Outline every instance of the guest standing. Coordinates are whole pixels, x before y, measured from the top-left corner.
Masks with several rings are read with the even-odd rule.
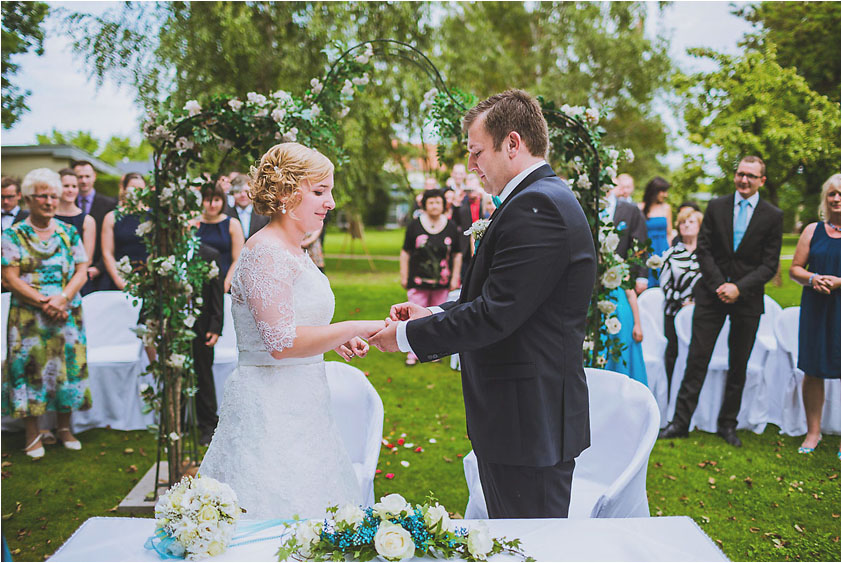
[[[639,208],[626,199],[633,189],[633,178],[627,174],[622,174],[615,179],[616,185],[607,195],[608,206],[600,213],[611,218],[618,232],[620,240],[615,252],[624,260],[628,260],[636,247],[643,245],[647,238],[645,218]],[[632,267],[630,274],[635,278],[635,291],[638,295],[647,289],[648,284],[647,269],[642,264]]]
[[[646,367],[642,349],[643,334],[637,298],[637,293],[633,290],[625,290],[621,288],[615,288],[609,295],[609,300],[615,304],[615,314],[620,323],[620,329],[618,333],[606,337],[610,339],[617,339],[625,345],[618,358],[607,359],[604,369],[627,375],[628,377],[648,386]]]
[[[664,296],[664,332],[667,339],[667,346],[665,352],[665,363],[669,390],[678,352],[678,340],[675,327],[675,317],[682,308],[693,303],[693,290],[701,275],[700,267],[696,254],[697,241],[703,217],[702,213],[688,206],[681,209],[677,217],[679,240],[663,254],[664,264],[661,270],[659,280]]]
[[[446,301],[449,291],[459,287],[462,258],[459,232],[455,224],[443,216],[444,200],[442,192],[436,189],[424,191],[422,198],[422,214],[407,227],[404,244],[400,254],[400,277],[402,287],[406,289],[409,301],[425,307],[436,306]],[[406,365],[416,365],[417,357],[410,351],[406,360]]]
[[[790,270],[790,277],[803,286],[800,313],[798,366],[805,374],[802,391],[808,430],[798,453],[811,453],[821,440],[821,421],[824,404],[825,379],[840,379],[840,278],[842,271],[840,264],[840,230],[842,203],[840,192],[840,174],[835,174],[826,181],[822,188],[819,215],[822,221],[808,225],[800,236]]]
[[[83,213],[76,203],[78,196],[78,186],[76,174],[72,169],[66,168],[59,171],[62,185],[62,195],[56,213],[55,218],[72,225],[76,228],[82,239],[87,257],[93,256],[96,238],[96,223],[92,216]]]
[[[218,261],[220,276],[224,281],[224,290],[226,294],[230,289],[234,268],[244,244],[245,238],[239,220],[224,214],[226,195],[219,183],[215,185],[206,185],[202,191],[202,198],[203,210],[197,234],[198,238],[204,243],[216,249],[220,254]]]
[[[231,194],[233,197],[234,204],[224,212],[229,216],[239,220],[244,236],[246,240],[268,224],[269,217],[256,213],[249,194],[249,178],[246,174],[235,173],[231,182]]]
[[[4,176],[2,179],[2,202],[0,206],[2,210],[2,229],[4,230],[21,221],[28,215],[28,211],[21,208],[19,204],[21,198],[20,179],[13,177]]]
[[[96,174],[94,167],[89,161],[74,161],[71,165],[77,177],[79,192],[77,205],[86,215],[90,215],[95,221],[95,240],[93,256],[89,256],[90,262],[87,267],[88,279],[81,291],[82,295],[99,290],[103,287],[110,288],[111,281],[105,273],[105,268],[101,253],[101,234],[102,226],[105,215],[116,207],[117,199],[98,193],[95,188]]]
[[[73,226],[53,219],[62,191],[61,180],[56,172],[42,167],[26,174],[21,189],[30,213],[28,218],[4,231],[2,235],[2,280],[12,291],[7,330],[8,356],[2,371],[2,414],[24,419],[26,438],[25,453],[32,458],[41,458],[44,454],[37,418],[48,411],[56,411],[58,424],[57,435],[67,449],[80,450],[81,444],[70,431],[72,411],[89,409],[91,404],[86,357],[86,340],[82,322],[81,300],[78,292],[85,282],[87,259],[81,237]]]
[[[661,256],[669,248],[668,235],[671,235],[672,221],[672,211],[670,206],[666,201],[667,192],[670,186],[666,180],[657,176],[647,183],[644,194],[643,203],[639,205],[646,220],[647,233],[651,243],[653,255]],[[658,281],[659,271],[651,268],[648,273],[648,287],[658,287]]]
[[[764,285],[777,274],[782,242],[782,211],[759,197],[758,189],[765,183],[765,163],[757,156],[745,156],[739,163],[734,175],[735,193],[713,199],[707,206],[696,250],[703,278],[694,287],[695,304],[691,337],[685,374],[678,393],[674,418],[659,434],[660,438],[686,437],[716,342],[726,318],[730,318],[729,347],[729,365],[723,400],[717,423],[717,432],[727,443],[739,448],[743,445],[736,433],[737,417],[741,404],[747,365],[755,340],[760,318],[764,310]]]
[[[146,247],[142,238],[136,234],[137,229],[145,218],[134,214],[128,214],[116,219],[115,211],[109,211],[104,218],[101,236],[103,262],[108,275],[107,283],[101,285],[101,289],[116,290],[123,290],[126,284],[117,267],[117,263],[124,257],[128,257],[133,266],[136,267],[146,262],[148,255]],[[142,176],[137,173],[127,173],[121,180],[120,201],[124,200],[130,191],[145,188],[146,184]]]

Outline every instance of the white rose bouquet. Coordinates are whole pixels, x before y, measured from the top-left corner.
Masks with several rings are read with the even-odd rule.
[[[416,556],[448,559],[459,558],[471,561],[485,561],[490,555],[506,552],[533,562],[520,550],[520,539],[508,541],[504,538],[492,538],[485,523],[476,523],[469,529],[455,526],[446,509],[430,497],[424,505],[411,506],[400,494],[389,494],[371,507],[364,509],[351,505],[327,507],[328,518],[321,520],[306,520],[295,523],[293,531],[277,552],[278,560],[353,560],[370,561],[379,558],[388,561],[406,561]]]
[[[231,487],[211,478],[199,476],[195,478],[187,476],[160,497],[155,508],[155,514],[157,527],[155,535],[147,540],[145,547],[155,551],[164,558],[180,558],[195,560],[216,556],[224,552],[233,536],[241,512],[236,495]]]

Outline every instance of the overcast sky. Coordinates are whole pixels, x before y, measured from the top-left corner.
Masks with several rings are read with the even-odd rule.
[[[122,88],[107,80],[100,89],[86,74],[84,65],[70,54],[68,41],[55,30],[55,19],[51,17],[48,21],[44,56],[39,57],[31,53],[12,59],[22,67],[13,82],[20,87],[32,91],[27,101],[31,110],[18,121],[13,128],[2,132],[2,145],[33,144],[37,133],[46,133],[55,128],[62,131],[89,130],[95,137],[105,140],[113,135],[130,136],[136,140],[140,140],[139,125],[142,113],[134,106],[132,94],[128,88]],[[655,3],[651,4],[651,15],[647,23],[647,33],[653,35],[659,31],[671,40],[671,55],[684,70],[701,70],[703,62],[687,57],[685,52],[688,47],[704,46],[730,53],[737,53],[737,41],[751,28],[745,21],[730,14],[733,2],[674,2],[658,17]],[[48,2],[52,6],[93,13],[101,13],[118,4],[114,2]],[[677,155],[668,161],[673,164]]]

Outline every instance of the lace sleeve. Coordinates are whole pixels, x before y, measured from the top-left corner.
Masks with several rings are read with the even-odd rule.
[[[247,304],[254,318],[258,332],[268,351],[281,351],[292,346],[296,335],[293,296],[293,282],[300,272],[300,266],[292,255],[282,249],[260,245],[241,256],[242,263],[238,266],[239,272],[238,279],[239,291]]]

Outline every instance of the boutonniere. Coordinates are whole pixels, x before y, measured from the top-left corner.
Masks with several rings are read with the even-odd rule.
[[[463,234],[467,236],[473,236],[476,241],[479,241],[482,237],[490,224],[490,219],[478,219],[477,221],[473,222],[469,229],[465,230]]]

